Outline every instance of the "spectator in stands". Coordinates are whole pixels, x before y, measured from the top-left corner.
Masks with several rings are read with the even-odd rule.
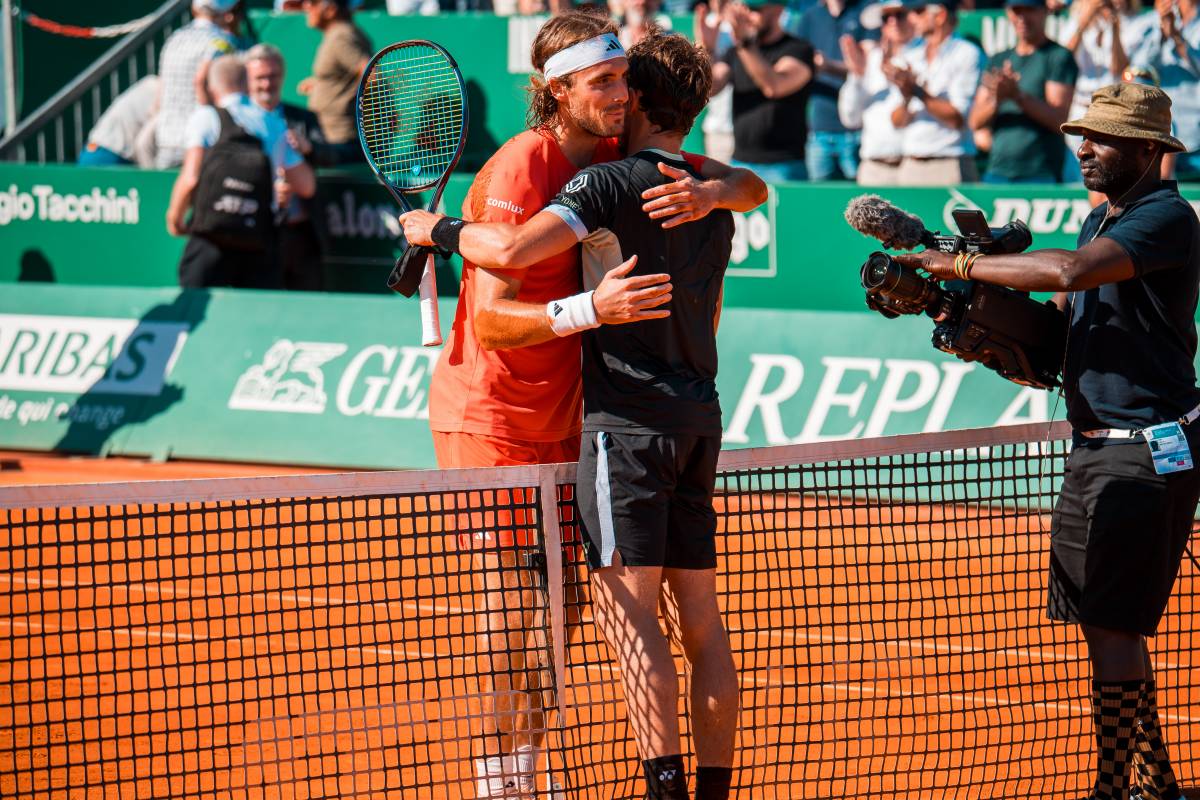
[[[981,81],[969,117],[972,129],[989,129],[991,137],[991,150],[983,180],[987,183],[1058,183],[1062,174],[1065,149],[1060,127],[1068,119],[1078,68],[1070,51],[1049,40],[1045,32],[1047,13],[1043,0],[1007,0],[1007,16],[1017,35],[1016,47],[992,55]]]
[[[428,16],[440,14],[441,8],[438,0],[387,0],[386,5],[387,13],[394,15],[408,15],[419,14]]]
[[[713,66],[713,94],[730,84],[733,89],[734,165],[749,168],[765,180],[775,182],[804,180],[807,175],[805,156],[806,111],[814,69],[813,50],[809,44],[786,33],[780,23],[784,7],[777,3],[752,0],[750,4],[734,2],[725,5],[724,14],[734,38],[734,47]],[[702,44],[710,53],[715,49],[719,28],[704,17],[696,21]]]
[[[250,99],[278,123],[282,122],[286,129],[289,144],[312,166],[327,166],[338,162],[338,150],[326,144],[316,115],[306,109],[282,102],[281,93],[285,72],[285,63],[282,53],[271,44],[258,44],[244,55]],[[322,244],[314,222],[315,208],[312,200],[298,197],[286,179],[279,182],[282,221],[278,231],[278,252],[284,288],[317,291],[323,289]]]
[[[897,180],[904,185],[943,186],[978,181],[974,142],[967,123],[983,67],[984,55],[980,48],[957,34],[957,16],[954,0],[937,0],[913,11],[911,15],[919,41],[903,53],[903,66],[888,71],[899,101],[893,110],[892,121],[903,134],[903,158]]]
[[[159,77],[148,75],[120,94],[100,117],[90,132],[87,142],[77,161],[83,166],[112,166],[136,164],[145,167],[153,166],[152,151],[147,153],[143,132],[154,120],[159,100]]]
[[[1171,98],[1173,120],[1176,134],[1189,151],[1175,155],[1174,165],[1175,177],[1181,180],[1200,180],[1200,97],[1200,17],[1197,0],[1156,0],[1154,8],[1158,23],[1145,31],[1142,39],[1131,51],[1130,60],[1133,65],[1151,68],[1157,73],[1161,87]]]
[[[859,18],[861,10],[858,0],[822,0],[802,13],[790,32],[810,44],[814,51],[815,77],[812,83],[809,106],[806,157],[809,180],[824,181],[838,179],[854,180],[857,173],[861,135],[861,130],[845,128],[838,116],[838,94],[849,69],[842,58],[840,39],[847,34],[858,42],[878,38],[862,25]]]
[[[157,150],[155,163],[158,168],[174,168],[183,162],[185,148],[185,126],[192,113],[205,97],[206,65],[215,57],[237,50],[237,32],[241,19],[239,11],[240,0],[194,0],[192,7],[193,21],[168,37],[160,57],[160,93],[155,142]]]
[[[672,27],[671,18],[661,12],[661,0],[624,0],[621,14],[618,20],[619,28],[619,38],[623,46],[628,50],[643,39],[654,26],[663,31],[670,31]]]
[[[327,142],[333,145],[353,145],[342,150],[343,160],[358,161],[362,154],[356,151],[357,133],[354,106],[359,80],[373,54],[372,45],[365,33],[352,22],[349,0],[305,0],[304,7],[308,25],[323,33],[312,67],[312,75],[300,82],[299,91],[308,97],[308,107],[317,114]]]
[[[727,85],[710,99],[701,126],[704,137],[704,152],[710,158],[727,163],[733,158],[734,142],[732,111],[732,87]],[[693,41],[705,42],[704,28],[712,29],[717,32],[712,37],[710,53],[714,61],[721,60],[733,45],[732,29],[722,17],[721,12],[726,0],[713,0],[709,3],[699,3],[693,11]]]
[[[1102,87],[1118,83],[1129,63],[1129,53],[1145,36],[1147,29],[1140,19],[1141,6],[1138,0],[1081,0],[1070,7],[1070,16],[1058,35],[1058,40],[1074,54],[1079,71],[1069,115],[1072,119],[1082,117],[1090,103],[1093,92]],[[1074,182],[1082,181],[1076,149],[1082,141],[1082,136],[1068,134],[1063,180]]]
[[[848,74],[839,92],[838,109],[841,122],[847,129],[861,129],[862,135],[857,179],[859,184],[876,186],[897,185],[902,153],[901,134],[892,123],[892,112],[899,103],[887,74],[897,68],[899,54],[912,38],[908,1],[904,0],[884,0],[877,7],[881,32],[880,46],[867,49],[848,34],[841,37],[839,43]]]
[[[236,55],[216,58],[208,71],[208,90],[215,104],[197,109],[187,121],[185,161],[173,187],[167,215],[167,230],[173,235],[190,234],[179,268],[181,286],[191,288],[220,286],[280,288],[282,284],[276,253],[275,209],[276,175],[286,182],[290,194],[309,199],[315,192],[315,179],[312,169],[288,142],[286,124],[248,100],[246,69]],[[189,208],[193,213],[190,225],[186,219]]]

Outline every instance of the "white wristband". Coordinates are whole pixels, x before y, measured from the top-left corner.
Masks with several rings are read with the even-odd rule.
[[[560,338],[580,331],[600,327],[592,300],[593,291],[589,291],[577,295],[549,302],[545,308],[553,331]]]

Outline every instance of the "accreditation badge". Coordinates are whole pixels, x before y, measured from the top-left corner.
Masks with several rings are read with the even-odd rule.
[[[1177,421],[1144,428],[1142,433],[1149,447],[1156,473],[1160,475],[1189,470],[1193,467],[1193,461],[1188,442],[1182,427]]]

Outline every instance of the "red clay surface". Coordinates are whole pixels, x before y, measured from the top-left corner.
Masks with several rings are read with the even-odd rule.
[[[96,524],[48,523],[0,510],[0,796],[7,797],[471,798],[470,741],[482,724],[469,559],[456,550],[450,519],[403,498],[395,503],[350,502],[209,509],[147,518],[111,511]],[[876,505],[795,495],[751,495],[720,506],[727,553],[719,585],[743,688],[737,798],[1074,798],[1086,792],[1091,749],[1086,666],[1072,629],[1042,620],[1044,515],[991,515],[967,506]],[[634,797],[636,767],[612,667],[589,625],[569,655],[568,728],[579,798]],[[1167,735],[1184,781],[1194,777],[1200,749],[1200,692],[1194,643],[1196,570],[1187,562],[1162,634],[1154,643]],[[24,469],[0,471],[0,481],[31,483],[277,474],[311,471],[237,465],[95,461],[19,456]]]

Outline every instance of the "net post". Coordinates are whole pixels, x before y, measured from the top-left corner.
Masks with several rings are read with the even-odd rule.
[[[560,722],[565,719],[566,711],[565,679],[566,675],[566,646],[563,561],[562,556],[562,537],[557,504],[558,470],[551,466],[539,466],[539,491],[543,538],[542,543],[546,558],[547,586],[550,607],[551,645],[557,704]]]

